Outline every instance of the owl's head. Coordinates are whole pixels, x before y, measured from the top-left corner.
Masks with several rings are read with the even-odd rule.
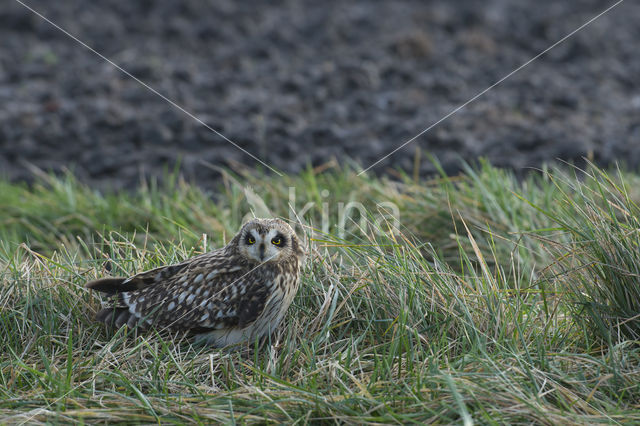
[[[303,254],[303,250],[293,229],[287,223],[280,219],[255,219],[246,223],[241,229],[231,243],[241,255],[250,260],[262,263],[271,262],[275,263],[289,260],[293,257],[300,259]]]

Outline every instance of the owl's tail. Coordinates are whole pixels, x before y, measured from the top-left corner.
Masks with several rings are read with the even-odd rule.
[[[95,318],[97,322],[102,322],[109,327],[119,328],[126,324],[131,328],[137,325],[140,318],[130,312],[128,306],[122,306],[126,304],[122,300],[122,293],[129,291],[138,289],[138,283],[134,281],[132,282],[126,278],[103,278],[87,283],[86,287],[91,289],[115,296],[114,305],[102,309],[97,313]]]
[[[131,278],[116,277],[116,278],[111,277],[107,278],[103,278],[92,281],[86,284],[85,287],[94,290],[113,295],[120,293],[138,290],[144,287],[146,283],[140,280],[135,277]]]
[[[85,285],[85,287],[94,290],[109,294],[115,294],[119,292],[125,291],[122,285],[126,278],[102,278],[90,282]]]
[[[111,306],[100,310],[95,317],[96,321],[101,322],[111,328],[119,328],[126,324],[130,329],[138,325],[140,318],[130,312],[128,307]]]

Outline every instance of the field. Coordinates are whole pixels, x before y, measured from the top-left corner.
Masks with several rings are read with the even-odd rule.
[[[426,179],[400,173],[394,178],[356,177],[353,170],[329,164],[281,179],[242,171],[226,171],[222,184],[204,191],[168,173],[163,184],[148,181],[127,193],[102,194],[83,185],[71,175],[56,177],[42,174],[32,186],[0,180],[0,423],[100,422],[183,423],[235,422],[240,423],[522,423],[567,424],[640,422],[640,175],[626,171],[562,167],[540,170],[521,178],[486,164],[465,168],[464,175]],[[82,287],[86,281],[105,275],[124,275],[184,259],[227,242],[252,208],[259,217],[269,210],[278,217],[298,219],[297,231],[306,240],[307,258],[302,285],[284,324],[269,340],[223,350],[192,346],[186,338],[156,332],[138,336],[130,329],[111,334],[92,320],[101,298]],[[356,207],[344,213],[349,202]]]

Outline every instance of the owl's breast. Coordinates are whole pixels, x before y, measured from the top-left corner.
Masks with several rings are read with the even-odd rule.
[[[258,317],[252,326],[254,336],[262,336],[275,330],[283,319],[297,291],[299,282],[299,273],[284,273],[278,275],[268,284],[271,288],[271,292],[266,303],[262,313]]]

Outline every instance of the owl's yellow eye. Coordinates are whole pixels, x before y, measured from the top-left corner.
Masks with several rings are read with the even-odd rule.
[[[247,244],[251,245],[255,243],[255,239],[253,237],[249,236],[248,236],[246,240]]]
[[[277,237],[271,240],[272,245],[273,244],[277,246],[281,245],[282,243],[282,238]]]

